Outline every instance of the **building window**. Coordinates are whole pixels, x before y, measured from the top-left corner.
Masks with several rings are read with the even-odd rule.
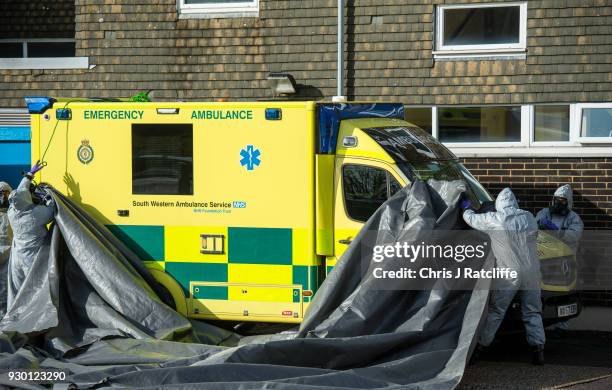
[[[562,142],[569,141],[570,135],[570,105],[536,105],[534,108],[534,131],[533,142]]]
[[[441,107],[437,108],[438,137],[440,141],[451,143],[496,142],[521,142],[521,106],[483,106],[481,107]]]
[[[419,127],[424,130],[430,134],[432,134],[432,107],[405,107],[405,120]]]
[[[390,173],[383,169],[362,165],[347,164],[343,166],[343,179],[344,197],[347,215],[351,218],[357,221],[363,222],[367,221],[380,206],[391,196],[402,188],[397,181]]]
[[[203,18],[226,17],[237,16],[235,17],[258,16],[259,6],[259,0],[178,0],[179,13],[181,17],[199,17]]]
[[[76,47],[74,39],[66,39],[62,38],[52,39],[40,38],[42,39],[33,38],[31,39],[4,39],[0,40],[0,69],[62,69],[89,68],[88,57],[76,57]]]
[[[0,40],[0,58],[44,58],[71,57],[75,57],[75,41],[72,39],[36,39],[32,40]]]
[[[526,48],[527,16],[527,2],[517,2],[515,3],[473,4],[465,5],[442,5],[437,8],[436,33],[436,50],[433,54],[462,56],[477,55],[524,54]]]
[[[191,124],[133,124],[132,129],[132,194],[163,195],[193,195],[193,132]]]
[[[597,142],[612,143],[612,104],[602,104],[578,104],[578,114],[580,126],[580,141],[584,143],[587,142]]]
[[[437,106],[420,108],[431,112],[431,127],[432,137],[440,141],[460,157],[533,157],[555,157],[559,156],[576,157],[612,155],[612,103],[543,103],[534,105],[508,106]],[[406,120],[411,122],[411,116],[407,113]]]

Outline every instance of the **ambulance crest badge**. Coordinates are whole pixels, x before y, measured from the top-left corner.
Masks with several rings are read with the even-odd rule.
[[[82,140],[77,152],[77,156],[80,162],[86,165],[90,163],[93,159],[94,157],[94,153],[93,149],[90,145],[89,140],[84,139],[86,140]]]

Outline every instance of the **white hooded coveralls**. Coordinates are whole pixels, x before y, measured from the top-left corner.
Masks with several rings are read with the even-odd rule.
[[[502,280],[496,279],[493,284],[493,290],[487,320],[479,343],[486,346],[491,344],[508,308],[516,294],[520,295],[521,312],[526,331],[527,341],[531,346],[544,345],[545,338],[541,315],[542,307],[540,285],[541,278],[539,261],[537,253],[537,239],[538,227],[535,219],[530,212],[519,209],[517,199],[509,188],[505,188],[499,194],[495,203],[496,211],[478,214],[471,210],[465,210],[463,214],[464,219],[468,225],[477,230],[487,233],[491,239],[493,253],[496,259],[495,268],[508,268],[517,272],[516,278],[510,278]]]
[[[53,206],[39,205],[34,204],[30,190],[31,179],[24,177],[16,190],[9,195],[9,203],[8,216],[13,232],[13,239],[8,270],[8,291],[7,310],[10,308],[43,244],[50,233],[46,226],[53,220],[54,212]]]

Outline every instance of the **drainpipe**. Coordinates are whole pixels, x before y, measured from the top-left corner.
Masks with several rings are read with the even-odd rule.
[[[338,0],[338,8],[337,13],[338,17],[337,22],[337,89],[336,96],[331,97],[333,102],[341,102],[346,101],[346,96],[343,94],[344,90],[344,62],[343,58],[344,52],[344,0]]]

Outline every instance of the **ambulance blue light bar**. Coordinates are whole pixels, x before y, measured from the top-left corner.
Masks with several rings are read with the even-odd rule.
[[[26,104],[28,109],[29,113],[34,114],[39,114],[44,113],[47,109],[52,108],[56,100],[50,97],[25,97]]]
[[[318,122],[318,138],[317,153],[324,154],[334,154],[336,150],[338,134],[340,126],[340,121],[348,119],[371,118],[389,118],[404,119],[404,106],[400,103],[322,103],[317,106]]]

